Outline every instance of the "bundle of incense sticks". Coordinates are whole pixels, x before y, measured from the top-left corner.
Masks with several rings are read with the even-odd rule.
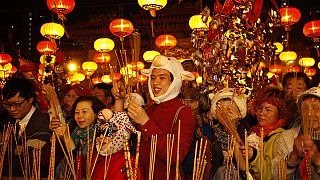
[[[203,177],[204,171],[206,167],[207,161],[205,160],[206,158],[205,154],[207,146],[207,139],[204,144],[203,146],[203,139],[201,138],[200,142],[200,146],[198,140],[196,143],[195,153],[193,169],[193,180],[199,180],[203,179]]]
[[[1,174],[3,167],[4,159],[5,153],[6,155],[6,150],[10,141],[12,138],[11,134],[13,130],[14,126],[13,125],[9,123],[8,125],[5,125],[2,133],[2,136],[0,150],[0,180],[2,176],[2,172]],[[10,146],[9,147],[10,149]]]
[[[222,113],[217,113],[217,114],[219,121],[219,123],[220,121],[229,133],[232,137],[233,136],[240,145],[243,145],[243,141],[242,141],[238,132],[235,125],[234,124],[227,116],[222,108],[223,107],[218,106],[217,109],[217,110],[221,112]]]
[[[260,132],[260,163],[259,163],[261,175],[260,174],[260,179],[262,180],[263,178],[262,176],[263,168],[264,152],[264,140],[263,142],[264,138],[264,131],[263,127],[261,127]]]
[[[280,159],[278,171],[279,179],[284,180],[286,180],[286,176],[287,164],[287,158],[285,157]]]
[[[152,135],[151,139],[150,154],[149,169],[149,180],[153,180],[154,173],[155,159],[156,155],[157,143],[157,135]]]
[[[134,174],[134,179],[137,179],[138,175],[139,160],[140,150],[141,134],[141,132],[139,131],[137,131],[137,138],[136,153],[135,161]]]
[[[124,152],[125,156],[126,168],[127,177],[129,180],[133,180],[134,179],[133,174],[133,170],[131,162],[131,158],[129,146],[128,141],[125,137],[124,140],[125,138],[124,143]]]
[[[177,151],[176,158],[177,156],[176,163],[176,169],[175,180],[178,180],[179,178],[179,164],[180,148],[180,142],[181,126],[181,120],[179,120],[178,123],[178,134]]]
[[[231,176],[233,164],[233,157],[235,146],[235,140],[232,136],[228,136],[228,151],[227,155],[226,168],[225,179],[229,180]]]
[[[174,134],[167,134],[167,180],[169,180],[170,176],[171,164],[172,154],[174,139]]]
[[[250,180],[249,164],[248,151],[248,137],[246,129],[245,131],[245,168],[247,180]]]

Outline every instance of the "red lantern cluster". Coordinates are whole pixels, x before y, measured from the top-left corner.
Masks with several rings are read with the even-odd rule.
[[[301,71],[299,66],[292,66],[288,68],[287,71],[288,72],[300,72]]]
[[[47,0],[47,5],[50,11],[54,12],[55,13],[64,15],[69,13],[74,9],[75,5],[75,0]]]
[[[8,54],[1,53],[0,56],[0,65],[3,65],[11,62],[12,59],[10,55]]]
[[[275,65],[271,65],[269,68],[269,71],[274,74],[280,74],[282,71],[282,65],[278,64],[273,64]]]
[[[37,45],[37,50],[40,54],[49,55],[54,54],[57,48],[57,46],[55,42],[47,40],[43,40],[45,41],[40,41]]]
[[[319,37],[320,35],[320,20],[314,20],[312,21],[311,21],[305,24],[303,28],[303,34],[308,37]]]
[[[110,58],[111,58],[109,53],[105,52],[99,52],[95,54],[93,60],[94,58],[94,62],[95,62],[99,65],[105,65],[109,63],[110,62]]]
[[[307,76],[310,77],[314,76],[316,73],[316,69],[312,68],[306,68],[308,69],[304,69],[306,70],[304,71]]]
[[[301,13],[300,13],[299,9],[291,7],[282,7],[284,8],[280,8],[279,11],[281,18],[281,24],[285,26],[289,26],[294,24],[299,21],[301,17]]]

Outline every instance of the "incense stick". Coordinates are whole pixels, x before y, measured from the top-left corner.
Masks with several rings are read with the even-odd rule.
[[[262,162],[263,164],[264,154],[264,145],[263,147],[264,141],[263,142],[264,136],[264,131],[263,127],[261,127],[260,132],[260,164],[259,162],[260,167],[260,171],[261,173],[260,178],[261,180],[263,179],[262,174],[263,170],[263,166]]]
[[[157,135],[152,135],[151,138],[151,143],[150,154],[149,169],[149,180],[153,180],[154,171],[155,161],[156,152],[157,142]]]
[[[248,139],[247,135],[247,131],[245,129],[245,167],[247,180],[249,180],[249,168],[248,153],[248,141],[247,137]]]
[[[137,141],[136,150],[135,165],[134,178],[137,179],[138,173],[137,175],[138,171],[139,161],[140,148],[141,136],[141,132],[139,131],[137,131]]]
[[[176,157],[177,155],[176,164],[176,173],[175,180],[178,180],[179,178],[179,164],[180,148],[180,134],[181,128],[180,130],[181,126],[181,120],[179,120],[178,123],[178,134],[177,149],[177,153]]]

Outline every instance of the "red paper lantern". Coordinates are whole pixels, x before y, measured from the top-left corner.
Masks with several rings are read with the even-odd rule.
[[[281,24],[284,26],[289,26],[294,24],[299,21],[301,17],[301,13],[300,13],[299,9],[291,7],[282,7],[284,8],[280,8],[279,11],[281,18]]]
[[[137,77],[139,80],[139,82],[143,83],[147,81],[148,79],[148,77],[144,75],[138,75]]]
[[[94,84],[103,83],[101,79],[101,77],[94,77],[96,78],[92,78],[92,83]]]
[[[301,71],[299,66],[292,66],[288,68],[287,71],[288,72],[300,72]]]
[[[304,71],[307,76],[310,77],[314,76],[316,73],[316,69],[312,68],[306,68],[308,69],[304,69],[306,70]]]
[[[125,37],[131,34],[132,33],[134,28],[132,23],[128,20],[124,19],[115,19],[110,23],[109,28],[110,32],[116,36],[120,37],[120,40],[123,41],[123,37]]]
[[[144,63],[140,61],[133,61],[135,62],[131,62],[130,65],[129,63],[127,67],[133,70],[134,71],[139,71],[143,69],[144,69]]]
[[[172,35],[164,34],[166,35],[161,35],[156,38],[155,42],[157,47],[161,49],[171,49],[175,47],[177,43],[177,42],[176,38]]]
[[[114,73],[113,74],[113,80],[119,80],[121,78],[121,74],[116,72]]]
[[[3,65],[11,62],[12,59],[10,55],[8,54],[1,53],[0,56],[0,65]]]
[[[99,52],[95,54],[93,60],[94,58],[94,62],[95,62],[99,65],[105,65],[109,63],[110,62],[110,58],[111,58],[109,53],[105,52]]]
[[[311,21],[305,24],[303,28],[303,34],[308,37],[319,37],[320,35],[320,20],[314,20],[312,21]]]
[[[57,47],[56,43],[52,41],[44,40],[45,41],[40,41],[37,45],[37,51],[41,54],[49,55],[54,54],[54,53],[57,48]]]
[[[47,0],[47,5],[50,11],[54,12],[55,13],[64,15],[69,13],[74,9],[75,5],[75,0]]]
[[[274,65],[269,66],[269,71],[272,73],[276,74],[280,74],[282,71],[282,65],[278,64],[274,64]]]

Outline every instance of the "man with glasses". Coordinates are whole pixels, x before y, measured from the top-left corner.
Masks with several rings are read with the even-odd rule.
[[[11,120],[7,119],[5,121],[15,125],[12,147],[12,151],[13,157],[10,163],[7,158],[4,162],[3,168],[3,175],[5,176],[9,175],[9,164],[13,165],[14,169],[13,171],[13,176],[23,176],[22,172],[21,165],[19,158],[25,158],[23,154],[24,147],[22,145],[23,140],[27,143],[30,163],[30,167],[32,167],[32,154],[34,148],[38,149],[43,147],[49,141],[51,136],[51,132],[49,129],[49,116],[43,113],[34,106],[35,96],[35,90],[29,80],[17,78],[14,78],[6,82],[2,91],[2,95],[3,99],[2,104],[3,108],[7,111],[10,116]],[[41,176],[45,176],[48,167],[43,167],[44,163],[41,163],[42,167],[41,172]],[[43,154],[46,151],[42,151]],[[22,165],[25,166],[23,163],[22,161]]]
[[[112,87],[113,86],[105,83],[98,83],[92,87],[92,92],[91,90],[92,95],[97,97],[100,101],[104,103],[107,108],[111,108],[113,106],[114,102],[115,101],[113,96],[111,92]]]

